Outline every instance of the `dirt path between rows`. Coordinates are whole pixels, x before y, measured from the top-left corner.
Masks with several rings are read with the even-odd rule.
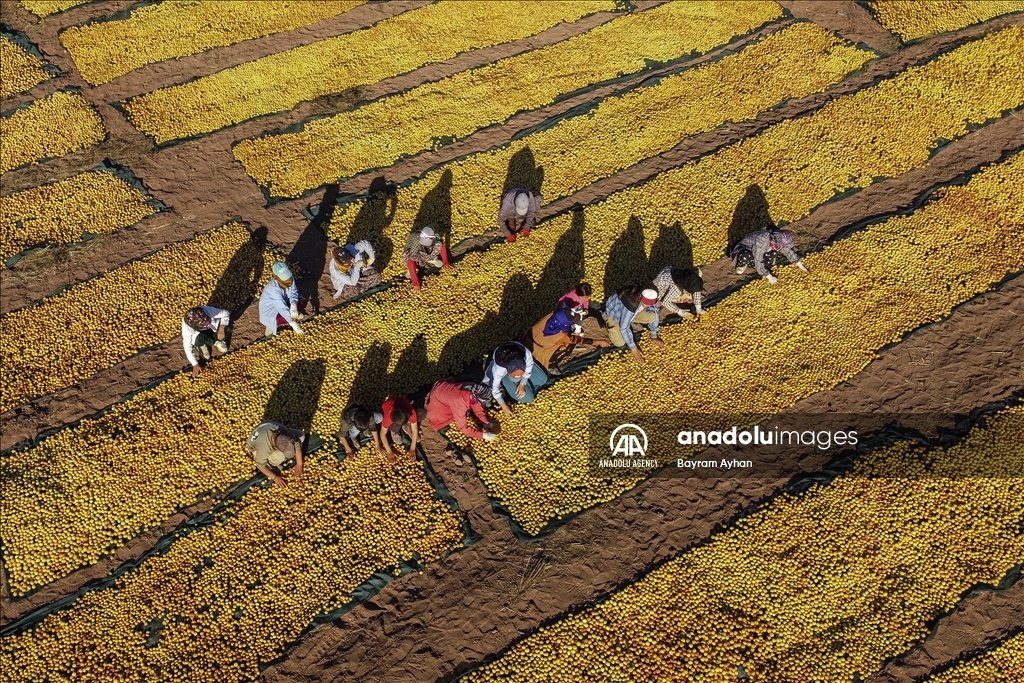
[[[857,90],[882,75],[893,73],[920,59],[984,33],[983,27],[974,27],[874,62],[865,72],[822,93],[789,102],[750,121],[729,124],[685,140],[673,149],[597,182],[564,199],[548,205],[539,214],[541,219],[566,210],[576,203],[587,204],[767,128],[776,123],[813,110],[840,95]],[[907,207],[926,188],[947,180],[977,165],[994,161],[1024,138],[1024,118],[1014,113],[943,148],[931,162],[900,177],[875,184],[848,199],[820,207],[811,217],[821,222],[817,237],[808,241],[801,236],[801,247],[830,235],[849,220],[850,211],[861,217],[864,206],[876,208],[866,215],[878,215]],[[0,415],[0,449],[5,449],[43,432],[88,416],[152,381],[187,365],[177,338],[153,350],[134,357],[35,404],[29,404]],[[85,244],[81,258],[45,277],[33,272],[20,282],[17,270],[0,271],[0,286],[4,288],[3,311],[23,305],[61,285],[66,278],[76,279],[113,266],[139,251],[161,245],[171,231],[180,239],[192,235],[199,221],[194,214],[161,214],[135,227]],[[285,245],[286,254],[308,231],[308,222],[301,218],[285,234],[281,231],[268,230],[269,241]],[[238,339],[246,344],[263,334],[252,305],[236,325],[245,332]],[[482,142],[477,139],[501,132],[485,131],[451,147],[471,143],[485,148],[501,142],[492,139]],[[326,274],[316,283],[320,301],[330,301],[330,282]],[[724,260],[708,267],[708,279],[714,284],[724,271]],[[988,23],[989,27],[1017,22],[1024,27],[1024,17],[1013,17]],[[265,211],[282,211],[286,206],[296,213],[303,203],[289,202]],[[407,168],[388,179],[402,178],[417,172]],[[323,270],[323,253],[313,270]],[[92,253],[96,257],[86,261],[84,252]],[[474,249],[477,242],[462,246]],[[314,254],[303,255],[316,262]],[[418,157],[409,162],[425,163]],[[713,58],[716,51],[701,59]],[[115,262],[102,263],[104,257]]]

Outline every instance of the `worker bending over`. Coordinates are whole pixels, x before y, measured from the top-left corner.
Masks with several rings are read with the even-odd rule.
[[[200,306],[187,310],[182,321],[182,336],[186,356],[191,364],[193,376],[197,376],[203,371],[194,351],[198,351],[203,360],[208,361],[212,359],[212,349],[222,354],[227,352],[231,328],[230,315],[228,311],[210,306]]]
[[[365,239],[356,243],[334,248],[329,266],[329,271],[332,283],[335,289],[332,299],[336,300],[344,295],[348,298],[355,296],[381,283],[382,279],[378,270],[372,266],[375,259],[375,253],[371,243]]]
[[[285,487],[287,482],[280,469],[288,460],[295,459],[293,471],[295,477],[301,482],[303,478],[303,454],[302,445],[306,436],[301,430],[291,429],[274,421],[265,421],[257,426],[247,440],[247,448],[254,458],[258,470],[279,487]]]
[[[395,464],[396,457],[391,441],[397,446],[401,440],[400,436],[403,432],[411,438],[411,444],[407,451],[407,459],[411,462],[416,460],[416,451],[419,435],[418,414],[412,403],[405,396],[395,396],[384,401],[381,411],[382,415],[382,420],[380,424],[380,441],[383,447],[384,454],[390,463]]]
[[[748,267],[753,266],[756,272],[773,284],[777,284],[777,279],[770,270],[784,257],[805,272],[808,270],[795,250],[792,231],[773,229],[752,232],[742,239],[732,250],[732,261],[737,274],[742,275]]]
[[[579,347],[587,347],[602,348],[610,346],[609,341],[592,339],[582,336],[582,325],[584,310],[582,302],[573,302],[571,306],[560,308],[537,323],[532,329],[533,353],[535,361],[545,368],[549,374],[556,376],[562,374],[558,366],[570,359],[574,351]]]
[[[407,266],[408,274],[415,289],[420,290],[420,279],[417,268],[450,266],[448,250],[445,244],[436,234],[435,230],[429,225],[420,230],[411,232],[403,251],[402,257]]]
[[[657,338],[659,326],[658,291],[649,285],[629,287],[614,293],[605,304],[605,313],[608,325],[608,333],[612,344],[617,347],[627,346],[637,362],[644,362],[644,355],[637,346],[632,328],[634,323],[648,326],[652,342],[659,348],[663,347],[663,342]]]
[[[485,372],[485,384],[489,387],[494,400],[499,404],[504,415],[511,416],[512,412],[502,395],[502,387],[508,392],[510,398],[519,403],[527,403],[533,400],[537,390],[547,382],[547,374],[534,360],[532,353],[520,342],[511,342],[496,348],[492,354],[490,362]]]
[[[702,301],[702,292],[704,285],[699,269],[681,268],[666,266],[655,277],[653,283],[658,294],[658,302],[661,308],[670,313],[674,313],[682,317],[703,314]],[[680,307],[691,304],[694,308],[694,313]]]
[[[528,236],[535,223],[537,212],[543,201],[542,196],[523,188],[515,188],[506,193],[502,200],[498,218],[498,223],[508,242],[515,241],[517,235]]]

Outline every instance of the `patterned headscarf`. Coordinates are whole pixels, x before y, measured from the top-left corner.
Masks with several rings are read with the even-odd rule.
[[[201,332],[208,329],[212,323],[212,319],[199,307],[189,309],[185,314],[184,322],[190,327],[196,331]]]
[[[787,248],[793,248],[794,244],[793,233],[787,230],[769,230],[770,248],[776,251],[780,251]]]
[[[332,251],[333,259],[340,270],[344,273],[349,272],[352,268],[354,258],[347,248],[337,247]]]
[[[483,384],[470,382],[463,384],[462,389],[471,393],[484,408],[490,408],[493,402],[493,397],[489,388]]]

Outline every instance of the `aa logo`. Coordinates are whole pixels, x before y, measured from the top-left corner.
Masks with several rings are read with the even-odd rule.
[[[609,445],[613,457],[632,458],[645,458],[648,445],[648,437],[642,428],[634,424],[628,423],[618,426],[611,434]]]

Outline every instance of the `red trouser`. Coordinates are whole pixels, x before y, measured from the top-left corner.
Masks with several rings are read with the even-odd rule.
[[[290,325],[289,321],[285,319],[282,315],[278,314],[276,321],[278,327],[288,326]],[[305,298],[300,297],[298,300],[297,307],[299,311],[303,311],[307,302]]]
[[[411,259],[407,259],[406,262],[407,268],[414,288],[419,289],[421,285],[416,262]],[[449,257],[449,253],[446,245],[442,244],[440,252],[441,259],[444,267],[450,267]]]

